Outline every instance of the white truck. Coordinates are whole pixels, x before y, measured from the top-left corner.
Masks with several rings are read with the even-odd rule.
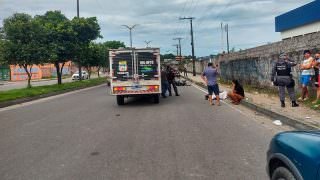
[[[145,48],[143,49],[124,49],[110,50],[109,53],[110,68],[111,84],[111,94],[116,96],[117,104],[120,105],[125,105],[125,98],[136,96],[146,95],[153,99],[154,103],[158,104],[161,92],[161,82],[160,59],[160,48]]]

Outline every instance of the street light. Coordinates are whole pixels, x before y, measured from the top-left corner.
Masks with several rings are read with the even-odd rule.
[[[149,48],[149,44],[153,41],[144,41],[146,44],[146,48]]]
[[[128,28],[126,29],[129,29],[130,35],[130,46],[132,50],[132,30],[137,26],[139,25],[137,24],[136,24],[132,26],[124,25],[121,26]]]

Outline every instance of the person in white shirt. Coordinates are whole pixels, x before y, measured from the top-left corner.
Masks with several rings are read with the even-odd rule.
[[[304,101],[309,99],[308,85],[310,84],[312,76],[314,75],[314,71],[313,67],[314,63],[314,59],[311,56],[311,51],[309,50],[305,50],[304,53],[304,58],[305,58],[303,62],[300,66],[300,70],[302,71],[301,76],[302,91],[301,96],[298,100],[300,101]]]

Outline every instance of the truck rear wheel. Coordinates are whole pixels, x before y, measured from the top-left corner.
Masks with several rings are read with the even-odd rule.
[[[119,106],[124,105],[124,96],[122,96],[118,95],[117,97],[116,95],[117,101],[117,103]]]
[[[157,95],[153,95],[153,99],[155,104],[159,104],[160,98],[159,94],[155,94]]]

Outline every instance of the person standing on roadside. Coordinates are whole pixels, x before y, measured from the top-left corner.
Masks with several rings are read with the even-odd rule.
[[[310,84],[312,76],[314,75],[313,64],[314,66],[314,60],[311,56],[311,51],[309,50],[305,50],[304,53],[304,60],[302,64],[300,66],[301,74],[301,78],[302,90],[301,97],[297,100],[302,101],[304,101],[309,99],[308,85]]]
[[[317,78],[317,85],[318,83],[317,90],[317,95],[316,100],[311,103],[316,104],[320,99],[320,53],[316,53],[315,57],[315,61],[314,66],[317,70],[318,73],[316,74]]]
[[[275,86],[278,86],[279,90],[279,94],[281,105],[281,107],[285,108],[285,89],[286,87],[292,102],[292,107],[296,107],[300,106],[296,103],[296,99],[294,89],[294,82],[292,82],[292,78],[291,71],[292,63],[288,62],[288,58],[286,54],[282,53],[281,55],[280,53],[279,59],[274,65],[273,70],[272,68],[271,80]]]
[[[185,67],[183,68],[184,76],[184,77],[188,77],[187,70],[187,68]]]
[[[202,74],[201,77],[206,84],[208,88],[209,99],[209,103],[210,105],[214,105],[212,96],[214,92],[217,100],[217,104],[218,106],[222,105],[220,103],[219,91],[219,87],[217,81],[217,76],[219,75],[218,71],[216,67],[213,67],[213,63],[208,63],[208,66]]]
[[[288,87],[290,88],[294,88],[295,86],[295,82],[293,78],[292,71],[292,67],[294,67],[298,64],[295,62],[291,59],[290,59],[286,53],[283,53],[283,54],[285,57],[285,61],[291,65],[290,73],[291,81],[291,82]]]
[[[169,66],[167,66],[167,79],[169,84],[168,85],[169,96],[172,96],[171,86],[171,84],[173,88],[176,96],[180,96],[178,92],[177,85],[176,87],[175,77],[176,75],[174,69]]]
[[[164,67],[162,67],[161,74],[161,80],[162,92],[161,94],[163,98],[166,98],[166,93],[168,89],[169,84],[167,78],[167,73]]]

